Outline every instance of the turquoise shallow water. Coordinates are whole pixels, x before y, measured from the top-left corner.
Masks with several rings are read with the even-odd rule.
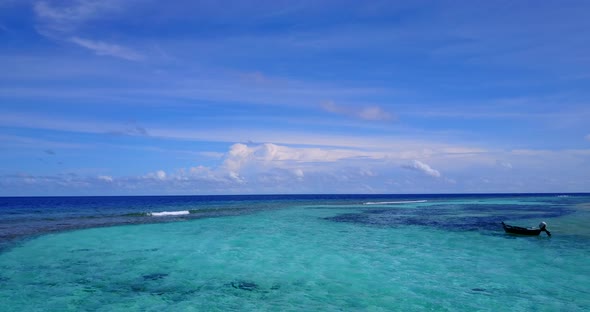
[[[48,234],[20,242],[0,254],[0,311],[230,311],[246,310],[269,311],[422,311],[498,311],[586,311],[590,309],[590,231],[585,226],[590,220],[589,198],[578,198],[575,202],[564,199],[531,197],[518,199],[439,200],[402,204],[364,205],[357,200],[348,202],[307,201],[241,215],[185,220],[180,222],[103,227]],[[496,218],[524,225],[537,225],[540,215],[549,223],[553,237],[516,237],[505,234],[498,225]]]

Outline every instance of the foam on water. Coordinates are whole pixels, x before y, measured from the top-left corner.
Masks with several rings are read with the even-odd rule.
[[[372,202],[366,202],[363,204],[368,205],[382,205],[399,204],[418,203],[423,203],[428,201],[426,200],[410,200],[406,201],[390,201]]]
[[[150,216],[158,217],[167,216],[173,216],[186,215],[190,214],[190,211],[186,210],[181,210],[183,211],[169,211],[155,212],[151,212],[147,214]]]
[[[318,201],[318,210],[309,203],[244,215],[190,220],[184,222],[134,225],[90,229],[45,235],[28,241],[0,254],[0,311],[130,311],[156,310],[185,311],[411,311],[419,310],[466,311],[531,311],[540,308],[547,311],[587,311],[590,307],[590,285],[586,282],[590,272],[590,256],[588,228],[571,222],[570,218],[589,220],[590,210],[581,210],[569,214],[562,208],[561,213],[546,219],[553,237],[513,237],[504,234],[500,225],[475,231],[438,226],[443,223],[473,222],[462,217],[472,207],[436,206],[429,208],[395,210],[394,214],[369,212],[366,206],[335,208]],[[498,208],[495,216],[507,217],[524,210],[521,204]],[[495,218],[492,210],[483,210],[481,224]],[[520,219],[521,224],[538,222],[536,213],[532,219]],[[355,213],[355,217],[344,223],[338,217]],[[380,219],[378,223],[363,222],[365,217]],[[421,217],[429,222],[418,222]],[[552,205],[549,210],[560,208]]]

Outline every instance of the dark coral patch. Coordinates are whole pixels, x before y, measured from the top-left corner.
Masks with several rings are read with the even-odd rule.
[[[256,283],[249,281],[237,280],[239,281],[234,281],[229,284],[234,288],[249,291],[253,291],[258,289],[259,287]]]
[[[330,221],[392,227],[411,225],[431,227],[447,230],[464,231],[479,231],[483,230],[494,231],[501,230],[500,223],[505,220],[536,219],[540,220],[553,218],[572,213],[573,210],[561,205],[500,205],[464,204],[462,205],[439,205],[428,207],[393,209],[368,209],[353,213],[340,214],[326,219]]]
[[[169,275],[166,273],[152,273],[154,274],[150,274],[142,276],[144,280],[160,280],[164,278]]]

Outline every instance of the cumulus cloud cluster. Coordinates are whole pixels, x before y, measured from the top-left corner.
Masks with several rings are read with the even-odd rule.
[[[78,174],[52,176],[14,176],[4,182],[13,187],[26,184],[29,190],[45,190],[47,185],[64,190],[76,190],[80,193],[93,192],[128,194],[212,194],[277,193],[331,193],[402,192],[409,187],[427,188],[428,183],[449,184],[450,179],[432,179],[428,177],[442,178],[442,173],[425,163],[411,158],[414,153],[382,152],[331,147],[288,146],[270,143],[235,143],[223,154],[215,155],[219,162],[207,166],[200,164],[187,168],[161,169],[137,176],[117,176],[101,174],[93,176]],[[409,169],[424,174],[407,176],[402,172]]]
[[[345,150],[329,150],[317,148],[296,148],[268,143],[250,146],[240,143],[232,145],[220,169],[223,173],[224,170],[230,177],[236,181],[243,182],[247,181],[248,176],[254,176],[262,172],[268,180],[270,172],[277,178],[277,174],[289,177],[301,182],[305,178],[304,168],[311,168],[306,164],[313,163],[323,163],[336,162],[343,159],[352,158],[359,154]]]
[[[342,148],[288,146],[269,143],[260,144],[248,143],[237,143],[230,146],[226,152],[213,158],[217,161],[206,165],[196,163],[194,167],[155,170],[145,174],[127,176],[104,174],[89,175],[84,172],[49,175],[12,174],[0,176],[0,194],[18,195],[37,194],[220,194],[277,193],[368,193],[441,192],[472,191],[476,192],[495,191],[522,191],[523,186],[530,186],[527,191],[539,191],[548,182],[533,175],[520,179],[513,176],[512,165],[524,171],[530,164],[530,151],[512,151],[503,155],[500,159],[489,157],[481,158],[480,153],[451,154],[429,151],[421,159],[428,159],[428,163],[413,157],[414,153],[381,153]],[[547,164],[558,163],[552,160],[563,158],[563,153],[545,152],[537,152],[536,157],[546,170],[541,175],[562,170],[564,166],[557,166],[553,168]],[[582,164],[590,154],[587,150],[570,152],[568,162]],[[444,164],[445,176],[431,163]],[[585,187],[585,183],[571,186],[573,191]],[[566,185],[561,181],[555,181],[554,185]],[[577,175],[581,165],[571,173]]]
[[[242,170],[247,170],[253,166],[258,170],[272,168],[277,168],[289,170],[296,172],[299,177],[303,176],[303,171],[301,167],[308,163],[331,163],[347,159],[352,159],[358,157],[371,157],[368,153],[350,150],[336,149],[308,148],[297,148],[278,145],[270,143],[249,146],[241,143],[232,145],[225,159],[222,167],[232,174],[239,175]]]
[[[102,175],[97,178],[101,182],[117,183],[121,186],[134,184],[151,185],[160,185],[164,184],[183,188],[189,186],[195,186],[212,189],[226,190],[233,187],[242,187],[249,184],[257,186],[264,185],[276,186],[278,182],[285,184],[303,182],[306,176],[305,163],[333,162],[356,155],[347,151],[332,150],[328,151],[316,148],[293,148],[269,143],[256,145],[238,143],[231,146],[223,158],[222,163],[215,167],[209,167],[200,165],[188,168],[183,168],[170,172],[159,170],[148,173],[140,177],[126,177],[116,178]]]
[[[88,191],[110,189],[119,192],[139,193],[149,190],[155,190],[160,193],[204,193],[215,194],[267,192],[271,193],[316,192],[336,192],[343,183],[362,190],[369,189],[362,183],[363,179],[371,179],[377,176],[366,163],[366,161],[383,161],[383,156],[355,150],[309,147],[293,147],[269,143],[259,144],[236,143],[230,146],[218,165],[212,166],[197,165],[193,167],[170,170],[156,170],[140,176],[119,176],[103,175],[89,176],[74,174],[51,177],[45,176],[17,176],[10,178],[10,185],[28,184],[29,188],[42,188],[45,184]]]
[[[167,185],[182,189],[196,187],[229,192],[236,189],[241,192],[267,189],[279,192],[308,191],[323,192],[332,192],[345,185],[349,188],[355,188],[359,192],[374,190],[374,183],[386,185],[384,174],[394,172],[399,168],[415,170],[428,176],[438,178],[442,176],[439,171],[420,161],[414,160],[409,164],[403,165],[397,164],[386,154],[334,148],[302,147],[293,147],[270,143],[258,144],[237,143],[230,146],[218,166],[210,167],[200,165],[169,172],[161,170],[146,174],[136,181],[153,185]],[[117,180],[128,184],[133,180],[128,178]]]

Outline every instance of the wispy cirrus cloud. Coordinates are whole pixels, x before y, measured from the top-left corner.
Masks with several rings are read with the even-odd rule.
[[[128,136],[149,136],[149,133],[147,129],[141,126],[134,122],[128,122],[125,127],[117,130],[113,130],[109,132],[110,134]]]
[[[106,13],[120,9],[122,2],[118,1],[105,0],[103,1],[81,0],[72,2],[56,4],[56,2],[48,1],[39,1],[33,4],[33,8],[38,20],[38,30],[45,34],[48,32],[71,32],[76,30],[81,24],[93,19],[97,18]]]
[[[239,142],[271,142],[275,144],[324,147],[337,148],[350,152],[349,154],[337,153],[344,157],[366,157],[370,158],[381,157],[385,153],[397,159],[413,159],[435,155],[458,156],[466,157],[470,155],[485,154],[488,150],[480,148],[430,137],[421,138],[415,137],[393,136],[386,134],[375,134],[368,137],[361,134],[318,133],[311,130],[300,129],[296,130],[278,129],[269,132],[263,127],[252,126],[247,129],[243,129],[237,134],[235,130],[219,128],[212,132],[210,128],[196,127],[192,125],[180,124],[173,126],[152,123],[148,124],[111,120],[107,121],[76,117],[66,118],[54,115],[1,112],[0,117],[0,126],[27,129],[41,129],[74,133],[83,133],[99,135],[104,134],[112,134],[148,137],[172,141],[197,141],[234,143]],[[304,153],[300,151],[296,153],[302,160],[313,156],[317,158],[322,157],[330,162],[336,154],[310,149]],[[279,148],[275,155],[282,155],[283,150]],[[351,150],[357,150],[351,154]]]
[[[0,145],[7,147],[8,145],[12,148],[45,148],[48,150],[55,151],[56,148],[80,149],[89,147],[90,145],[78,143],[70,142],[57,141],[37,138],[25,136],[5,135],[0,135]],[[0,119],[0,126],[2,126],[2,122]]]
[[[96,55],[103,56],[111,56],[132,61],[139,61],[144,59],[143,55],[129,48],[116,44],[107,43],[102,41],[98,41],[92,40],[76,37],[72,37],[70,41],[80,46],[93,51]]]
[[[114,121],[106,122],[97,122],[90,119],[86,119],[68,118],[64,119],[54,116],[46,116],[34,114],[24,114],[3,112],[0,115],[0,126],[9,127],[39,129],[63,131],[82,133],[105,134],[127,136],[151,136],[147,129],[136,122],[118,122]],[[0,141],[8,137],[4,136],[0,136]]]
[[[46,37],[56,40],[64,40],[93,51],[96,55],[103,56],[110,56],[132,61],[139,61],[145,58],[142,54],[122,45],[98,40],[91,40],[78,35],[80,28],[93,20],[98,19],[110,13],[116,12],[122,9],[123,2],[107,0],[103,1],[80,0],[64,4],[46,1],[39,1],[33,4],[33,9],[37,18],[37,23],[36,28],[38,33]]]
[[[321,104],[322,109],[328,112],[332,113],[356,118],[369,121],[389,121],[394,119],[393,114],[389,113],[379,106],[374,105],[370,106],[355,107],[349,106],[339,105],[332,101],[326,101]]]

